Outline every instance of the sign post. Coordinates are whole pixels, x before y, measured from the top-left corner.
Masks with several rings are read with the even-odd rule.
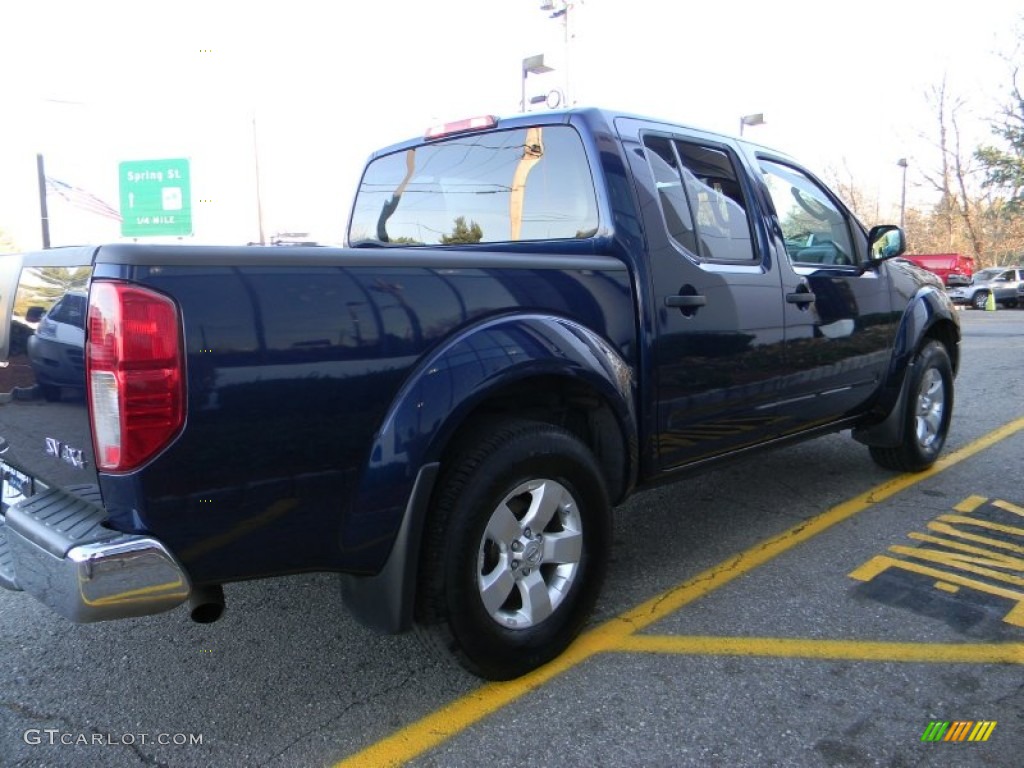
[[[192,235],[191,187],[188,158],[153,160],[123,161],[119,166],[120,211],[122,216],[121,235],[126,237],[173,236]]]

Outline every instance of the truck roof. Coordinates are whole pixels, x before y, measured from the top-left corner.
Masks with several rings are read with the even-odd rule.
[[[486,127],[439,134],[427,139],[428,131],[436,131],[438,127],[430,126],[425,129],[423,135],[396,143],[374,151],[370,156],[370,160],[388,154],[421,145],[425,142],[439,140],[455,133],[471,133],[491,130],[550,124],[568,124],[578,117],[587,123],[600,124],[611,127],[617,119],[624,118],[664,125],[668,128],[679,128],[725,142],[771,152],[776,155],[785,157],[787,153],[732,135],[713,131],[690,124],[663,118],[595,107],[576,107],[515,114],[505,116],[489,115],[496,122]],[[441,124],[467,123],[467,118]]]

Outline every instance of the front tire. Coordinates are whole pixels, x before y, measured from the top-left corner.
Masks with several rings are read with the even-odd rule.
[[[452,458],[439,481],[425,537],[416,610],[416,631],[432,648],[443,650],[476,675],[496,681],[518,677],[555,658],[579,634],[596,601],[606,569],[610,540],[610,503],[602,473],[589,449],[572,432],[544,423],[510,419],[477,431]]]
[[[954,394],[952,365],[946,348],[938,341],[928,341],[917,354],[909,374],[910,378],[905,406],[905,419],[901,444],[895,447],[870,447],[870,453],[875,462],[884,468],[906,472],[919,472],[927,469],[935,463],[947,437],[952,413]]]
[[[979,291],[972,297],[972,306],[978,310],[985,310],[987,301],[989,295],[987,291]]]

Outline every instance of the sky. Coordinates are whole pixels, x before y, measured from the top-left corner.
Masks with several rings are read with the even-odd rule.
[[[108,0],[4,0],[0,5],[0,225],[24,250],[41,245],[35,153],[44,155],[47,175],[88,191],[118,208],[118,165],[121,161],[184,157],[190,161],[195,242],[242,243],[259,239],[255,181],[259,179],[265,233],[308,232],[320,242],[341,242],[362,165],[374,149],[420,134],[432,124],[482,114],[513,114],[520,109],[523,58],[541,53],[554,72],[526,77],[527,98],[553,92],[570,104],[620,109],[735,135],[742,115],[763,113],[765,124],[744,129],[751,140],[788,152],[821,175],[836,172],[879,201],[879,221],[898,220],[902,157],[908,158],[908,201],[927,202],[923,172],[937,168],[936,119],[925,95],[946,79],[948,93],[962,100],[961,127],[969,144],[991,141],[988,123],[1009,94],[1012,56],[1023,57],[1024,8],[1012,1],[862,0],[858,3],[726,0],[576,0],[570,5],[568,29],[536,0],[394,0],[378,3],[259,0],[177,0],[173,3]],[[51,240],[55,245],[120,239],[117,222],[77,209],[50,195]]]

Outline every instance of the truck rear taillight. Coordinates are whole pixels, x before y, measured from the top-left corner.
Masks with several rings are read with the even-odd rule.
[[[179,317],[176,305],[167,297],[147,289],[119,282],[96,281],[91,286],[85,351],[90,411],[97,466],[102,470],[120,472],[133,470],[151,459],[177,435],[184,423],[184,364]]]

